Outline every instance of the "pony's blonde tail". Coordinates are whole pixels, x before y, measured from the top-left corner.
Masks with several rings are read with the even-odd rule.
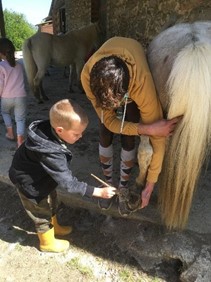
[[[178,126],[172,137],[169,138],[159,186],[160,188],[159,201],[161,209],[161,215],[167,227],[174,228],[183,229],[187,222],[192,202],[194,190],[196,186],[204,160],[209,152],[211,133],[211,45],[194,42],[196,43],[186,46],[178,55],[175,61],[167,83],[170,102],[169,104],[168,117],[170,119],[176,116],[183,115],[183,119]]]
[[[27,38],[29,39],[26,39],[23,45],[23,58],[24,66],[27,78],[28,83],[31,90],[34,91],[34,78],[37,72],[37,67],[35,63],[34,59],[32,55],[31,48],[31,38]]]

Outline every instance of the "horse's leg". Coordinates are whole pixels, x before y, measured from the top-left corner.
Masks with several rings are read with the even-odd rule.
[[[38,99],[38,103],[42,103],[43,102],[42,99],[46,99],[44,97],[45,96],[46,97],[45,93],[43,97],[43,94],[42,91],[44,92],[43,88],[42,87],[42,78],[44,77],[46,69],[40,70],[39,68],[34,79],[34,94],[37,99]]]
[[[40,90],[41,98],[42,96],[43,100],[48,101],[49,99],[45,93],[45,90],[44,92],[42,81],[40,83]]]
[[[140,192],[144,189],[146,181],[147,173],[149,165],[150,164],[153,152],[152,147],[150,144],[148,136],[141,136],[140,139],[140,144],[139,144],[137,157],[139,166],[139,174],[137,178],[136,179],[136,184],[137,192],[135,192],[131,190],[130,193],[128,202],[128,206],[131,211],[135,211],[140,208],[140,202],[141,194]]]
[[[51,61],[51,54],[49,48],[48,50],[47,42],[44,43],[46,43],[46,47],[45,45],[41,45],[42,48],[38,48],[34,54],[34,59],[36,63],[37,67],[37,72],[33,80],[34,86],[36,90],[36,95],[35,95],[40,103],[48,99],[44,92],[42,85],[42,81],[45,76]]]
[[[80,92],[83,92],[83,89],[80,78],[81,72],[84,65],[84,60],[83,58],[81,59],[82,58],[78,59],[77,60],[75,64],[76,70],[77,86]]]
[[[65,66],[64,68],[63,75],[65,78],[69,78],[70,74],[70,66]]]
[[[69,66],[70,70],[69,75],[69,92],[74,92],[74,83],[77,82],[76,69],[75,63],[74,63]]]
[[[143,189],[145,184],[147,172],[149,165],[150,164],[153,152],[152,147],[149,141],[149,137],[147,136],[141,136],[140,139],[140,143],[138,149],[138,155],[137,155],[139,167],[139,174],[137,178],[136,179],[136,183],[139,188]]]
[[[36,99],[38,103],[38,104],[43,103],[40,93],[40,88],[38,84],[38,86],[33,83],[32,88],[33,94]]]

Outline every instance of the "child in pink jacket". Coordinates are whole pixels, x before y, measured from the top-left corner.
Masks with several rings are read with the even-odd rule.
[[[0,86],[1,108],[1,112],[6,128],[6,138],[10,140],[15,140],[15,136],[13,130],[12,118],[12,114],[14,111],[15,120],[16,124],[17,144],[18,148],[24,140],[25,127],[26,113],[26,94],[24,86],[24,79],[23,68],[21,64],[15,61],[15,48],[13,44],[9,39],[5,38],[0,38],[0,59],[2,60],[0,63]]]

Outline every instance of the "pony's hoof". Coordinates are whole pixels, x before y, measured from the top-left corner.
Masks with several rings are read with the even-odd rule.
[[[47,96],[43,96],[43,100],[45,101],[49,101],[49,98]]]

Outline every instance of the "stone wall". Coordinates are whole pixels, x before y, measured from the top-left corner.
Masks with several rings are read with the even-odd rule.
[[[67,30],[69,31],[81,28],[82,27],[90,24],[91,20],[91,1],[83,0],[66,0],[65,3],[66,12],[66,16]]]
[[[146,46],[152,38],[164,29],[176,23],[183,22],[201,20],[211,20],[211,0],[159,0],[161,1],[153,0],[98,0],[101,6],[99,11],[101,24],[102,23],[107,34],[106,39],[116,35],[118,35],[135,38],[142,43],[142,45]],[[79,0],[65,0],[67,26],[67,30],[73,30],[89,24],[91,21],[93,7],[92,6],[95,1]]]
[[[52,0],[51,13],[50,11],[53,21],[53,33],[56,35],[61,33],[60,26],[60,15],[59,11],[61,8],[65,8],[65,5],[64,0]]]
[[[176,23],[183,22],[201,20],[211,20],[211,0],[177,0],[179,1],[171,0],[163,0],[159,1],[155,0],[145,0],[141,1],[133,0],[107,0],[107,38],[118,35],[135,38],[145,46],[149,43],[150,40],[162,30]]]

